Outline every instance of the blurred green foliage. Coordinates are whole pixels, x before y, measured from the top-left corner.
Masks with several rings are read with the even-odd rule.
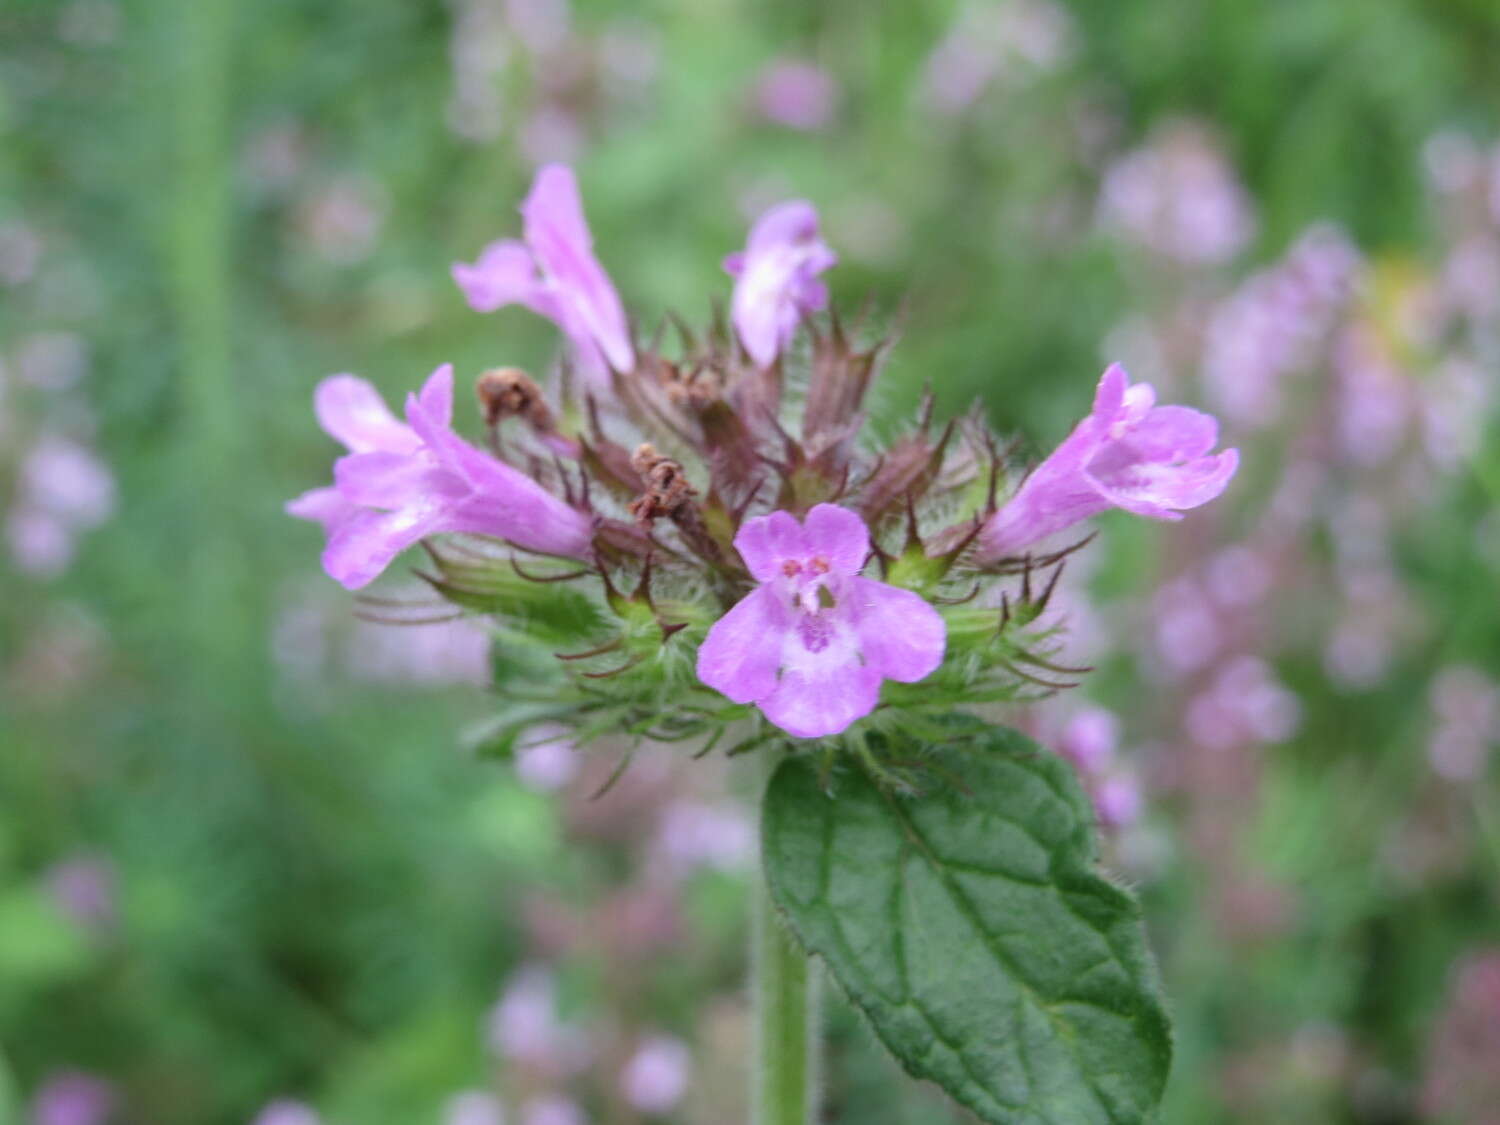
[[[516,905],[536,889],[583,904],[624,878],[606,850],[573,843],[552,802],[456,749],[459,728],[491,705],[476,688],[428,691],[301,676],[273,658],[279,614],[303,596],[350,608],[316,572],[316,533],[282,516],[281,501],[324,478],[332,451],[306,409],[318,376],[352,369],[399,395],[444,360],[467,376],[498,362],[543,369],[556,346],[552,327],[515,309],[484,318],[467,310],[445,271],[517,225],[514,209],[531,175],[518,124],[551,82],[517,49],[498,77],[507,121],[495,139],[474,144],[448,128],[454,7],[394,0],[128,0],[13,0],[0,13],[0,217],[40,231],[49,281],[0,292],[0,350],[41,329],[84,337],[92,367],[75,401],[11,388],[0,452],[0,486],[15,478],[4,443],[41,423],[88,429],[119,480],[118,512],[56,582],[0,572],[0,1118],[58,1067],[105,1073],[124,1089],[131,1121],[186,1125],[244,1122],[273,1095],[304,1094],[336,1125],[432,1122],[446,1093],[487,1080],[480,1023],[501,982],[527,953]],[[996,421],[1044,446],[1087,404],[1105,331],[1145,299],[1089,221],[1100,167],[1079,121],[1096,118],[1101,151],[1117,151],[1183,114],[1208,120],[1254,195],[1262,219],[1252,261],[1273,257],[1311,220],[1335,217],[1371,252],[1421,257],[1431,235],[1417,158],[1424,138],[1445,125],[1493,136],[1500,102],[1500,14],[1490,0],[1083,0],[1070,5],[1077,50],[1058,68],[952,118],[921,107],[922,67],[959,10],[954,3],[856,0],[577,0],[574,33],[632,35],[659,69],[638,93],[609,99],[582,81],[561,96],[582,122],[581,177],[600,256],[647,329],[671,309],[698,318],[728,291],[717,260],[743,240],[745,199],[797,194],[816,200],[846,261],[833,277],[839,300],[905,311],[877,426],[897,428],[929,384],[948,413],[981,396]],[[1167,1120],[1230,1121],[1221,1082],[1231,1054],[1314,1027],[1343,1028],[1375,1075],[1356,1099],[1295,1064],[1243,1120],[1404,1122],[1449,963],[1464,949],[1497,938],[1500,828],[1487,786],[1471,800],[1488,848],[1447,879],[1395,886],[1375,858],[1422,776],[1416,683],[1353,701],[1291,667],[1308,719],[1297,743],[1276,750],[1250,849],[1309,906],[1287,937],[1227,946],[1206,916],[1191,856],[1145,890],[1181,1037]],[[1497,666],[1495,581],[1472,551],[1472,527],[1494,506],[1499,448],[1486,449],[1491,489],[1469,481],[1404,544],[1403,570],[1443,624],[1442,650],[1405,653],[1413,668],[1456,657]],[[743,908],[735,879],[707,878],[691,888],[691,952],[649,997],[658,1021],[692,1038],[704,996],[734,990]],[[937,1101],[904,1083],[846,1011],[833,1002],[829,1098],[839,1122],[937,1121]],[[834,125],[810,134],[766,125],[750,111],[749,91],[767,60],[784,53],[817,60],[842,89]],[[104,857],[119,883],[120,932],[101,942],[78,934],[42,890],[48,867],[78,853]],[[1121,529],[1104,583],[1144,596],[1156,574],[1155,528]],[[351,251],[314,230],[342,192],[376,229]],[[49,665],[45,641],[83,616],[102,636],[87,661]],[[593,996],[609,959],[572,963],[569,988]],[[1104,669],[1101,692],[1123,701],[1137,691],[1125,669]],[[272,141],[290,146],[291,172],[266,171]],[[105,31],[64,36],[70,17]]]

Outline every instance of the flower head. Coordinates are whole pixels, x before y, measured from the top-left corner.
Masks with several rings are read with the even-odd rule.
[[[783,510],[745,521],[735,539],[736,548],[759,586],[712,626],[698,653],[699,679],[739,703],[755,703],[770,721],[798,738],[834,735],[875,708],[883,678],[913,683],[924,678],[941,663],[946,641],[943,618],[917,594],[859,575],[870,549],[867,526],[855,512],[828,503],[814,506],[803,523]]]
[[[551,164],[540,168],[522,208],[524,241],[505,239],[488,244],[473,264],[454,263],[451,273],[475,311],[489,312],[510,304],[520,304],[555,322],[570,338],[580,370],[597,384],[607,384],[610,369],[623,372],[634,369],[635,355],[623,306],[607,274],[592,252],[592,238],[584,215],[574,172],[564,165]]]
[[[1092,412],[1024,482],[1012,498],[988,519],[978,535],[982,553],[993,558],[1014,554],[1036,542],[1113,506],[1162,521],[1181,519],[1180,511],[1195,508],[1219,496],[1238,467],[1238,453],[1234,448],[1210,455],[1219,433],[1213,416],[1180,405],[1155,406],[1155,390],[1148,384],[1130,385],[1125,370],[1116,363],[1106,370],[1098,386]]]
[[[335,486],[307,493],[287,505],[289,514],[322,522],[329,536],[323,559],[326,572],[352,590],[373,581],[399,553],[429,535],[452,531],[500,537],[532,551],[583,558],[588,552],[592,521],[523,473],[469,445],[452,431],[453,373],[449,364],[434,371],[418,394],[408,396],[405,426],[394,419],[370,386],[350,376],[336,376],[320,385],[315,400],[323,427],[352,451],[335,464]]]
[[[817,211],[806,201],[789,201],[769,209],[752,226],[745,250],[726,256],[723,268],[736,279],[732,302],[733,323],[747,352],[762,368],[771,365],[794,333],[801,316],[827,306],[828,288],[816,276],[837,263],[837,256],[819,237]]]

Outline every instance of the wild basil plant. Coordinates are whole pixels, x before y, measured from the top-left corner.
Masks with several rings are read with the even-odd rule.
[[[1043,613],[1083,520],[1112,507],[1167,521],[1220,495],[1238,466],[1234,449],[1216,453],[1216,420],[1188,407],[1156,404],[1153,390],[1112,365],[1099,381],[1091,413],[1030,473],[1017,474],[978,412],[935,427],[930,400],[911,429],[883,448],[870,439],[863,405],[891,344],[832,313],[822,274],[836,263],[810,203],[789,201],[764,214],[724,265],[734,282],[728,317],[647,342],[638,337],[594,251],[571,170],[543,167],[522,207],[523,239],[496,241],[452,275],[476,311],[519,303],[556,322],[569,341],[558,387],[550,394],[519,369],[500,367],[477,376],[481,444],[454,430],[454,370],[439,366],[394,416],[367,381],[339,374],[319,385],[314,403],[321,426],[345,447],[331,485],[303,494],[287,510],[325,527],[324,569],[349,589],[365,587],[410,546],[426,551],[418,575],[444,603],[492,622],[499,695],[504,702],[487,744],[505,754],[532,728],[565,726],[579,745],[606,738],[628,755],[647,742],[762,756],[770,772],[762,806],[763,881],[755,940],[758,1045],[754,1109],[760,1125],[805,1125],[816,1108],[816,1019],[807,958],[816,954],[899,1062],[991,1123],[1130,1123],[1150,1117],[1170,1067],[1170,1033],[1135,899],[1096,869],[1093,813],[1068,764],[993,720],[997,707],[1049,694],[1083,671],[1058,664],[1056,628]]]

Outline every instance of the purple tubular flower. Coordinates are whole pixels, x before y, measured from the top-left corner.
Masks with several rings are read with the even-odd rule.
[[[395,454],[410,454],[420,448],[421,441],[410,427],[396,419],[371,383],[352,374],[338,374],[322,380],[314,393],[314,411],[321,428],[353,453],[384,451]],[[343,498],[335,486],[327,486],[304,493],[284,506],[288,514],[320,523],[330,535],[358,512],[358,508]]]
[[[321,522],[329,536],[323,557],[324,570],[347,588],[358,589],[376,578],[399,553],[430,534],[460,532],[500,537],[529,550],[580,558],[587,557],[592,528],[590,518],[555,497],[526,475],[467,444],[452,431],[453,373],[449,364],[435,370],[418,394],[408,396],[405,425],[393,418],[370,386],[350,376],[336,376],[319,386],[315,402],[322,427],[352,450],[335,464],[335,486],[308,492],[287,505],[288,514]]]
[[[697,674],[703,682],[738,703],[755,703],[770,721],[796,737],[814,738],[838,733],[875,708],[883,678],[915,683],[930,674],[942,661],[946,639],[943,618],[916,593],[858,575],[869,553],[869,534],[863,520],[852,510],[822,503],[811,510],[803,524],[783,510],[744,522],[734,544],[759,586],[712,626],[698,653]]]
[[[771,365],[794,333],[801,315],[824,308],[828,300],[827,286],[816,276],[836,264],[838,257],[819,237],[817,212],[807,201],[790,201],[771,208],[756,221],[750,232],[745,250],[728,255],[723,264],[726,271],[737,279],[732,299],[732,314],[735,327],[747,352],[762,367]]]
[[[1182,511],[1203,505],[1221,494],[1238,467],[1237,449],[1209,454],[1218,439],[1218,423],[1211,415],[1178,405],[1156,406],[1154,389],[1148,384],[1130,385],[1125,369],[1115,363],[1106,370],[1097,388],[1093,410],[985,524],[978,535],[981,551],[990,559],[1012,555],[1038,541],[1112,507],[1161,520],[1180,520]]]
[[[524,241],[500,240],[487,245],[473,264],[454,263],[451,274],[473,309],[486,313],[510,304],[520,304],[555,322],[570,339],[581,371],[598,386],[608,386],[610,368],[624,373],[634,369],[635,357],[624,309],[615,288],[595,256],[574,173],[564,165],[550,164],[541,168],[521,209]]]

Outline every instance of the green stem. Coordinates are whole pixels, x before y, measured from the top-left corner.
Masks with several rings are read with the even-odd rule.
[[[754,998],[757,1047],[752,1084],[753,1125],[809,1125],[816,1105],[818,1038],[817,980],[807,957],[778,916],[763,880],[757,880],[752,941],[752,991]]]

